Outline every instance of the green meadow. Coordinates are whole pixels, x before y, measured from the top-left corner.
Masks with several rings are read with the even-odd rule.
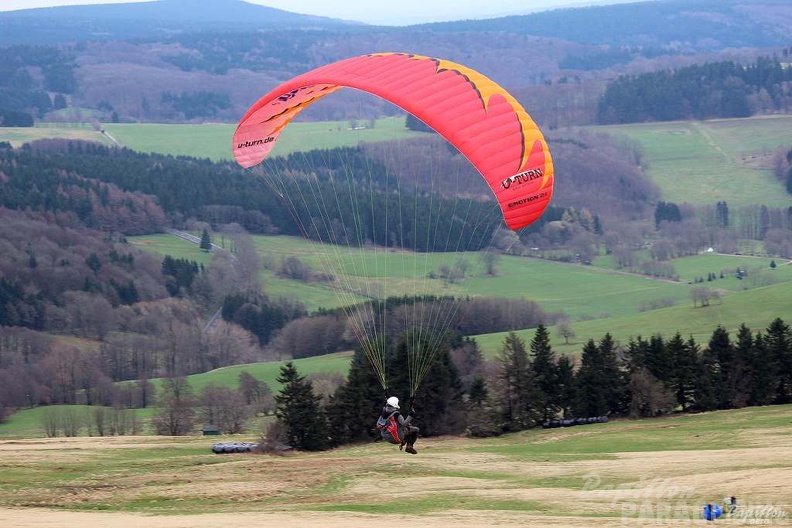
[[[31,438],[39,438],[45,436],[44,424],[48,414],[53,413],[58,414],[66,410],[73,413],[85,423],[91,422],[91,415],[95,410],[96,406],[78,405],[60,405],[56,406],[40,406],[30,409],[23,409],[11,415],[5,423],[0,424],[0,442],[4,439]],[[153,430],[150,426],[150,422],[156,411],[153,407],[142,409],[130,409],[126,411],[134,414],[140,425],[140,434],[153,434]],[[80,434],[87,435],[86,431],[83,429]]]
[[[163,124],[106,124],[105,129],[121,144],[136,151],[202,158],[208,158],[214,161],[232,160],[232,138],[236,125],[216,123],[199,125]],[[403,116],[360,122],[360,127],[350,127],[349,121],[315,122],[294,122],[285,129],[273,150],[273,155],[285,155],[295,151],[355,146],[363,142],[394,140],[420,136],[420,133],[407,130]]]
[[[111,141],[87,125],[77,124],[72,125],[52,124],[44,124],[33,127],[0,127],[0,142],[9,142],[14,148],[18,148],[24,144],[41,139],[60,139],[94,141],[99,142],[108,146],[112,145]]]
[[[497,276],[486,276],[476,253],[426,255],[419,268],[403,269],[400,253],[355,249],[352,255],[330,257],[337,267],[334,272],[359,273],[351,282],[391,280],[387,291],[396,294],[427,291],[465,296],[493,296],[534,300],[548,312],[565,312],[569,317],[576,336],[567,343],[551,331],[554,346],[559,352],[577,354],[589,338],[597,340],[609,332],[624,344],[632,337],[661,333],[668,337],[677,332],[704,344],[718,324],[733,332],[743,323],[755,331],[762,330],[777,317],[792,322],[792,266],[788,261],[763,257],[709,253],[671,260],[680,278],[676,281],[650,278],[606,268],[606,260],[589,266],[510,256],[502,258]],[[348,293],[338,294],[325,283],[308,283],[278,278],[272,270],[265,270],[262,275],[264,290],[270,296],[297,295],[310,310],[339,305],[352,299]],[[317,271],[328,271],[319,256],[331,250],[319,244],[296,237],[254,236],[255,244],[264,261],[275,269],[286,256],[297,256]],[[130,237],[130,243],[146,249],[208,264],[209,255],[196,245],[171,235]],[[426,270],[437,270],[441,264],[451,265],[464,258],[470,265],[465,279],[449,285],[438,279],[426,279]],[[721,298],[704,307],[693,305],[692,291],[693,287],[704,287],[721,292]],[[476,336],[486,355],[494,356],[500,348],[505,333]],[[517,332],[528,341],[533,335],[532,329]],[[747,271],[742,281],[734,275],[737,268]],[[367,262],[364,275],[361,271],[360,261]],[[717,277],[712,281],[706,281],[709,273]],[[704,278],[704,283],[694,283],[696,278]]]
[[[792,147],[792,116],[781,116],[695,121],[664,122],[590,127],[590,130],[625,136],[639,143],[643,148],[647,165],[644,170],[662,190],[664,200],[676,203],[709,204],[725,201],[731,206],[759,204],[775,207],[789,207],[790,199],[782,183],[773,176],[771,168],[772,155],[778,147],[787,150]]]
[[[715,328],[722,325],[734,339],[739,325],[744,324],[754,332],[764,331],[775,318],[780,318],[789,324],[792,319],[792,281],[781,284],[729,294],[705,307],[698,306],[694,307],[691,298],[678,305],[649,311],[593,320],[573,322],[571,326],[575,336],[570,338],[568,343],[555,333],[555,327],[550,328],[552,346],[557,353],[579,355],[584,344],[590,339],[598,341],[607,333],[624,346],[632,338],[640,336],[646,338],[657,333],[668,339],[678,332],[684,338],[693,337],[700,346],[705,347]],[[493,357],[500,349],[507,333],[495,333],[475,337],[486,355]],[[527,342],[533,338],[534,330],[522,330],[515,332]]]
[[[194,391],[199,392],[208,385],[215,385],[232,387],[236,388],[239,384],[239,376],[243,371],[266,383],[276,393],[280,388],[280,384],[275,380],[280,374],[281,367],[286,364],[286,360],[281,361],[263,362],[230,366],[199,374],[188,376],[190,384]],[[294,364],[301,375],[306,376],[317,374],[336,374],[346,377],[352,357],[352,352],[342,352],[294,360]],[[155,386],[159,386],[160,380],[154,380]]]
[[[209,159],[213,161],[232,161],[232,138],[236,125],[227,123],[181,124],[136,123],[132,124],[103,123],[104,130],[124,147],[141,152]],[[405,117],[391,117],[359,122],[357,127],[351,127],[349,121],[311,122],[293,122],[281,135],[273,151],[273,155],[286,155],[290,152],[355,146],[364,142],[377,142],[403,139],[411,137],[423,137],[424,133],[412,131],[405,128]],[[98,141],[108,146],[112,145],[111,139],[103,136],[87,124],[77,123],[42,123],[32,127],[0,127],[0,141],[8,141],[16,148],[26,143],[40,139],[53,138]]]

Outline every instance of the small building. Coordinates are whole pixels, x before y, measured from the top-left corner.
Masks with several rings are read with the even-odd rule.
[[[202,428],[202,432],[204,436],[217,436],[221,434],[220,429],[216,425],[210,424],[204,424]]]

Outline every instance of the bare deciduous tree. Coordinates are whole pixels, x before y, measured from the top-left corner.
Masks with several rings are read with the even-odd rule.
[[[557,323],[556,328],[556,333],[565,340],[565,344],[569,344],[569,339],[576,336],[570,320],[568,319],[563,319]]]
[[[498,273],[498,266],[502,258],[501,254],[496,251],[491,249],[487,249],[480,253],[480,258],[485,269],[485,273],[490,276],[496,276]]]
[[[195,412],[193,406],[192,390],[186,378],[182,377],[165,379],[158,399],[160,411],[153,421],[157,435],[183,436],[191,432],[194,427]]]
[[[214,369],[240,363],[249,363],[259,360],[261,354],[255,336],[237,325],[220,321],[213,332],[204,336],[205,357],[208,362],[208,367]]]
[[[251,409],[245,402],[244,396],[236,390],[226,387],[214,385],[208,385],[202,391],[198,401],[201,408],[201,417],[205,423],[213,424],[226,434],[237,434],[243,432],[246,420],[250,417]]]

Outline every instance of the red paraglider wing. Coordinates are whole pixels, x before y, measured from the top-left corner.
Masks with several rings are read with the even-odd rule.
[[[486,180],[499,202],[506,224],[514,230],[527,226],[540,217],[551,199],[554,180],[553,164],[545,139],[532,119],[511,95],[490,79],[467,67],[448,61],[415,55],[396,53],[382,53],[355,57],[326,65],[293,78],[275,88],[252,106],[239,123],[233,139],[233,152],[238,163],[244,167],[250,167],[259,163],[268,155],[282,131],[294,117],[308,105],[342,87],[350,87],[376,95],[406,110],[434,129],[466,156]]]

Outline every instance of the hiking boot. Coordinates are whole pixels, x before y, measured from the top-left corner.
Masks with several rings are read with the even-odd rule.
[[[403,442],[402,441],[399,445],[400,452],[402,450],[403,450],[405,443]]]
[[[405,449],[406,452],[412,454],[417,454],[417,451],[411,446],[407,446]]]

